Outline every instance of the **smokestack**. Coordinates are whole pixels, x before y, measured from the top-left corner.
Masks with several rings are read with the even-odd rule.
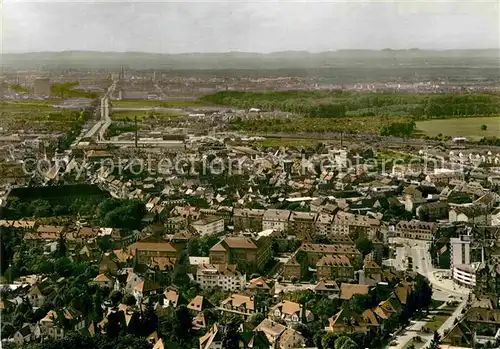
[[[137,114],[135,117],[135,146],[137,149],[138,145],[138,131],[137,118]]]

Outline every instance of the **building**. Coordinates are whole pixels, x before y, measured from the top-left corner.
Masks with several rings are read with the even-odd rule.
[[[51,96],[51,83],[49,78],[36,78],[34,82],[34,93],[36,96],[45,97]]]
[[[237,294],[233,294],[221,302],[219,309],[220,311],[225,312],[231,313],[244,316],[250,316],[256,312],[256,306],[253,298],[245,295]]]
[[[325,255],[316,263],[317,275],[317,280],[325,280],[350,281],[354,279],[354,268],[351,264],[348,257],[344,255]]]
[[[207,235],[212,235],[224,232],[224,218],[215,216],[207,216],[190,224],[196,232],[202,236]]]
[[[278,349],[291,349],[302,348],[306,346],[306,338],[302,334],[295,330],[291,328],[287,328],[281,335],[278,340]]]
[[[334,218],[334,216],[326,213],[319,213],[317,216],[315,223],[315,231],[317,234],[325,236],[326,235],[330,235],[332,232],[332,225]]]
[[[203,336],[199,338],[199,348],[202,349],[223,349],[223,336],[222,331],[220,331],[217,325],[218,324],[214,324],[210,330]]]
[[[235,237],[227,237],[222,240],[211,248],[209,255],[211,264],[236,264],[242,270],[262,270],[272,256],[272,248],[271,239],[266,236],[258,236],[257,238]]]
[[[300,323],[306,323],[314,320],[313,315],[309,310],[305,310],[301,304],[285,300],[281,302],[270,308],[269,312],[268,317],[274,321],[283,321],[289,326],[291,326]]]
[[[340,289],[338,285],[335,281],[327,280],[320,280],[314,289],[314,292],[320,295],[328,297],[332,299],[339,298],[340,293]]]
[[[334,316],[328,319],[329,325],[325,327],[325,331],[330,332],[342,334],[354,334],[358,333],[362,334],[367,333],[369,329],[367,323],[362,316],[352,311],[345,307]]]
[[[289,218],[292,213],[288,210],[267,209],[264,214],[262,222],[262,230],[268,230],[270,229],[278,231],[286,231],[289,227]]]
[[[239,232],[247,230],[252,231],[263,231],[263,217],[266,210],[260,209],[239,209],[235,208],[233,212],[233,217],[234,231]]]
[[[472,236],[468,230],[457,238],[450,238],[451,250],[450,267],[453,281],[462,286],[473,289],[476,285],[476,272],[480,264],[481,260],[477,260],[477,254],[471,253]]]
[[[46,297],[43,294],[38,285],[35,285],[28,291],[27,296],[28,298],[30,303],[33,307],[40,308],[45,302]]]
[[[332,234],[337,234],[355,236],[365,236],[371,239],[375,238],[380,230],[381,223],[379,219],[374,218],[367,216],[357,214],[353,214],[344,212],[338,212],[335,217],[333,222],[332,229]]]
[[[412,220],[410,221],[402,221],[398,222],[395,228],[395,236],[403,238],[423,240],[432,241],[437,230],[437,224],[430,222],[425,222],[417,220]]]
[[[286,327],[270,319],[266,318],[253,330],[256,331],[261,331],[264,333],[272,347],[274,348],[278,340],[281,335],[286,329]]]
[[[344,255],[349,258],[350,262],[357,262],[361,261],[362,255],[357,249],[354,245],[346,244],[338,245],[316,244],[303,244],[298,250],[305,253],[307,258],[306,259],[310,266],[314,266],[323,256],[328,255]]]
[[[315,223],[317,214],[313,212],[299,212],[293,211],[289,217],[288,230],[295,234],[300,233],[310,233],[312,234],[315,230]]]
[[[176,258],[179,252],[174,248],[170,242],[163,241],[157,242],[153,242],[139,241],[128,247],[130,253],[136,258],[139,263],[145,264],[149,264],[153,257]]]
[[[236,291],[245,289],[246,280],[246,276],[236,269],[236,265],[218,264],[202,264],[197,267],[195,278],[201,289],[205,290],[218,288],[224,291]]]
[[[72,309],[64,308],[60,310],[50,310],[45,317],[40,320],[40,324],[43,334],[48,336],[53,339],[56,340],[64,338],[67,333],[73,331],[78,331],[85,328],[85,321],[83,315],[79,311]],[[63,324],[62,318],[66,319]]]
[[[451,223],[459,222],[463,222],[483,225],[488,223],[488,212],[486,208],[482,206],[474,204],[467,204],[463,205],[452,206],[449,212],[448,218]]]

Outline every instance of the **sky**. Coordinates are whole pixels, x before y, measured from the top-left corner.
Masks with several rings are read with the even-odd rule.
[[[471,49],[500,47],[499,1],[415,1],[411,0],[389,1],[326,1],[256,0],[194,1],[184,0],[180,2],[160,1],[71,1],[4,0],[1,10],[1,51],[5,53],[77,50],[112,51],[136,51],[166,53],[205,52],[270,52],[292,50],[316,52],[343,49],[406,49],[410,48],[431,49]]]

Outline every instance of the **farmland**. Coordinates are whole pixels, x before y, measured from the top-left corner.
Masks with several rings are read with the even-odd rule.
[[[118,100],[112,102],[112,106],[119,108],[138,108],[151,107],[174,108],[179,108],[200,107],[207,106],[207,103],[201,101],[195,100],[173,100],[169,101],[147,100]]]
[[[134,122],[136,116],[138,122],[141,122],[149,120],[169,120],[167,119],[177,118],[183,115],[179,113],[174,113],[159,111],[118,111],[112,113],[111,117],[113,121],[117,121]]]
[[[433,137],[440,135],[453,137],[460,136],[467,137],[473,140],[478,140],[484,137],[498,137],[500,134],[500,117],[495,117],[462,118],[456,119],[444,119],[420,121],[416,122],[416,130],[428,136]],[[486,130],[481,129],[481,125],[486,125]]]

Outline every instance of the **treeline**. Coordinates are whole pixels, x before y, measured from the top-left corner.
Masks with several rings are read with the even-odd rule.
[[[215,104],[232,106],[245,109],[258,108],[268,111],[278,110],[308,117],[349,117],[372,116],[404,116],[414,118],[418,120],[433,118],[449,118],[473,116],[483,116],[496,115],[500,113],[500,96],[493,94],[447,94],[443,95],[384,93],[366,93],[335,90],[337,91],[304,91],[260,92],[222,91],[211,95],[203,96],[203,100]]]
[[[94,99],[99,97],[99,94],[95,92],[90,92],[74,90],[74,88],[79,86],[79,82],[75,81],[76,82],[56,83],[52,84],[51,88],[51,92],[53,96],[61,97],[61,99],[70,98],[87,98]]]
[[[139,228],[142,219],[146,213],[145,204],[139,200],[134,199],[130,200],[106,199],[99,204],[97,208],[97,217],[104,226],[116,228],[133,229]]]

